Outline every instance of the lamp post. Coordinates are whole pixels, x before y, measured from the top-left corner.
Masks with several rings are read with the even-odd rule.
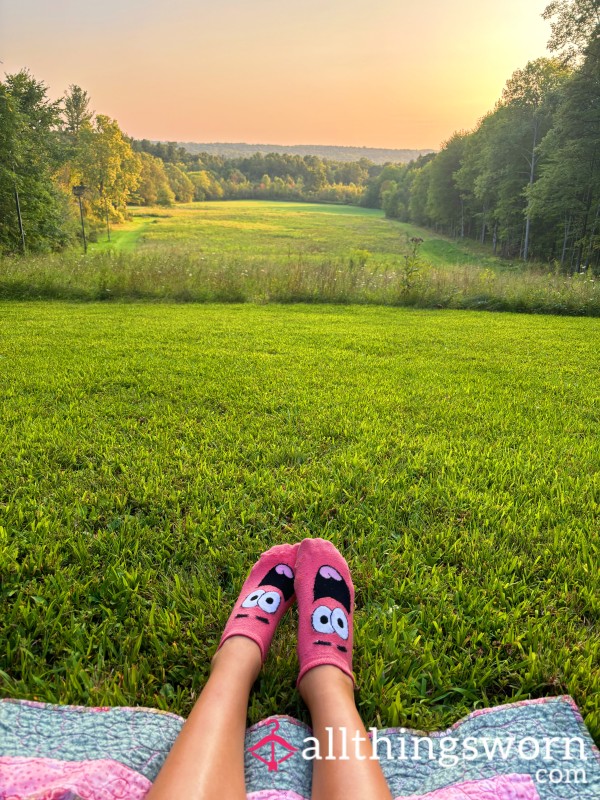
[[[87,243],[84,224],[84,219],[82,201],[82,197],[86,189],[85,185],[81,184],[72,187],[72,191],[74,195],[78,198],[80,213],[82,232],[83,241],[84,249],[84,254],[87,254]]]

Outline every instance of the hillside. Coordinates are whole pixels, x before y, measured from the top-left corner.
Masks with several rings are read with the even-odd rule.
[[[365,158],[377,164],[384,164],[389,162],[400,163],[407,163],[417,158],[421,155],[434,152],[429,149],[418,150],[406,149],[391,149],[360,147],[317,145],[295,145],[289,146],[270,144],[225,143],[210,143],[178,142],[177,144],[183,147],[189,152],[195,154],[204,152],[214,155],[220,155],[231,158],[240,157],[246,157],[258,152],[263,153],[295,154],[303,156],[312,155],[337,161],[352,162]]]

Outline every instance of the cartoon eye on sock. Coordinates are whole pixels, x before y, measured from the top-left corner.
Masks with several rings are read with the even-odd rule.
[[[241,603],[241,608],[250,609],[257,607],[259,611],[269,614],[275,614],[281,604],[283,598],[285,603],[291,598],[294,592],[294,572],[290,566],[282,563],[271,568],[260,583],[258,588],[254,589]],[[256,614],[256,619],[264,623],[269,624],[268,618]],[[241,619],[250,615],[237,613],[236,617]]]
[[[256,590],[246,598],[242,604],[242,608],[251,608],[257,606],[264,611],[268,613],[275,613],[280,605],[281,599],[280,594],[276,591]]]
[[[311,622],[314,631],[321,635],[333,637],[329,639],[319,639],[313,643],[324,646],[330,646],[337,644],[338,649],[345,652],[346,648],[338,642],[337,637],[346,642],[349,637],[349,626],[348,617],[350,613],[351,601],[350,589],[343,578],[337,570],[330,566],[324,565],[318,571],[315,578],[313,593],[313,599],[315,603],[326,598],[332,602],[318,605],[312,613]]]
[[[348,621],[343,611],[337,608],[333,610],[323,605],[316,608],[312,616],[312,624],[314,629],[319,633],[328,634],[337,633],[343,640],[347,640],[349,635]]]

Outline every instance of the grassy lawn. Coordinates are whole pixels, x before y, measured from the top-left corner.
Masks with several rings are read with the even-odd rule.
[[[0,679],[2,694],[68,703],[149,705],[187,713],[206,677],[210,658],[246,572],[259,553],[274,543],[321,535],[331,539],[347,555],[357,588],[356,653],[360,708],[367,723],[442,728],[476,707],[569,691],[579,704],[596,741],[600,741],[600,591],[598,530],[600,502],[599,321],[591,319],[367,307],[17,303],[0,305],[0,562],[1,566]],[[277,636],[250,708],[252,722],[272,712],[303,714],[295,688],[294,616]],[[321,212],[349,220],[355,210],[326,209]],[[393,227],[376,215],[366,215],[369,224]],[[223,205],[211,204],[206,215],[222,213]],[[161,220],[146,241],[160,236]]]

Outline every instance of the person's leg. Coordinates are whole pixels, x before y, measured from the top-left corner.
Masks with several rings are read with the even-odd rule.
[[[300,669],[298,680],[298,688],[311,713],[314,735],[319,742],[321,759],[313,760],[313,800],[389,800],[391,795],[378,761],[374,759],[364,726],[355,705],[352,663],[354,589],[347,564],[332,543],[322,539],[307,539],[300,544],[296,560],[295,586],[299,615],[298,653]]]
[[[272,548],[261,556],[250,572],[224,630],[218,650],[212,661],[211,675],[196,704],[171,750],[146,800],[173,800],[180,797],[189,800],[245,800],[244,759],[244,743],[249,692],[258,674],[279,621],[294,599],[294,569],[297,546],[281,545]]]
[[[243,636],[235,636],[228,639],[214,657],[209,679],[176,741],[148,795],[146,800],[172,800],[180,797],[189,800],[220,800],[225,797],[235,800],[246,800],[244,774],[244,742],[249,692],[261,668],[261,653],[257,643]]]
[[[336,666],[321,665],[309,670],[299,683],[299,691],[311,714],[313,735],[319,742],[321,760],[313,760],[312,800],[347,800],[367,798],[371,800],[391,800],[391,794],[378,761],[372,758],[373,752],[363,723],[355,706],[353,681]]]
[[[302,698],[308,707],[312,721],[313,735],[319,742],[320,759],[313,760],[312,800],[365,800],[391,800],[391,794],[378,761],[372,759],[373,752],[365,728],[354,703],[354,687],[351,679],[337,667],[324,665],[315,667],[305,674],[298,686]]]

